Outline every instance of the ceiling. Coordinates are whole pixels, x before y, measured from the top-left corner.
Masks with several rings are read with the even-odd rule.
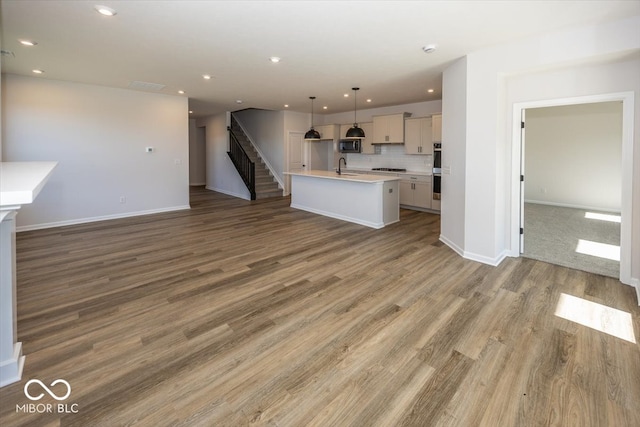
[[[128,89],[132,82],[153,83],[164,87],[141,85],[134,89],[187,97],[194,117],[247,108],[278,110],[311,111],[309,96],[317,96],[314,107],[317,114],[350,111],[354,106],[352,87],[359,86],[357,104],[360,109],[441,99],[442,71],[454,60],[482,48],[568,27],[604,22],[640,14],[640,1],[233,1],[123,1],[99,0],[55,1],[1,0],[2,50],[12,52],[2,56],[2,72],[33,76],[33,69],[43,69],[42,78],[79,82]],[[111,17],[100,15],[93,7],[98,4],[109,6],[118,13]],[[24,39],[36,41],[37,46],[25,47],[18,42]],[[423,47],[430,44],[438,46],[433,53],[424,53]],[[281,57],[280,63],[269,62],[271,56]],[[213,76],[210,80],[203,79],[204,73]]]

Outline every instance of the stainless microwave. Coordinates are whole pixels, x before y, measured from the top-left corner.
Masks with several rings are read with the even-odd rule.
[[[361,153],[361,141],[357,139],[341,139],[338,144],[339,152],[344,153]]]

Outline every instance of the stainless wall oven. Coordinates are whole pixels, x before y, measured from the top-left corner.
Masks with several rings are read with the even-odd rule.
[[[433,186],[433,200],[441,200],[441,174],[437,173],[439,174],[433,174],[432,180]]]
[[[442,168],[441,164],[442,160],[441,156],[442,154],[442,147],[441,143],[434,143],[433,158],[433,177],[432,181],[433,185],[433,190],[432,192],[433,196],[433,200],[441,200],[441,174]]]

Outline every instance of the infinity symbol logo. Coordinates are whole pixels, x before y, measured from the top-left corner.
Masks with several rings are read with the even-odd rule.
[[[67,386],[67,390],[66,394],[60,397],[54,393],[43,383],[37,379],[32,379],[25,384],[24,389],[24,393],[26,397],[33,401],[40,400],[44,395],[44,393],[40,393],[39,395],[35,396],[30,395],[28,391],[28,387],[33,383],[39,384],[50,396],[59,401],[67,399],[71,393],[71,388],[70,384],[66,381],[62,379],[57,379],[52,382],[49,386],[53,387],[57,384],[61,383]]]

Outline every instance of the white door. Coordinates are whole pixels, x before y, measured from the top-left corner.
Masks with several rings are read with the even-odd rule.
[[[302,132],[289,132],[288,136],[287,151],[287,172],[298,172],[306,170],[306,156],[305,143]],[[287,175],[285,180],[286,190],[285,188],[286,194],[291,194],[291,178]]]

